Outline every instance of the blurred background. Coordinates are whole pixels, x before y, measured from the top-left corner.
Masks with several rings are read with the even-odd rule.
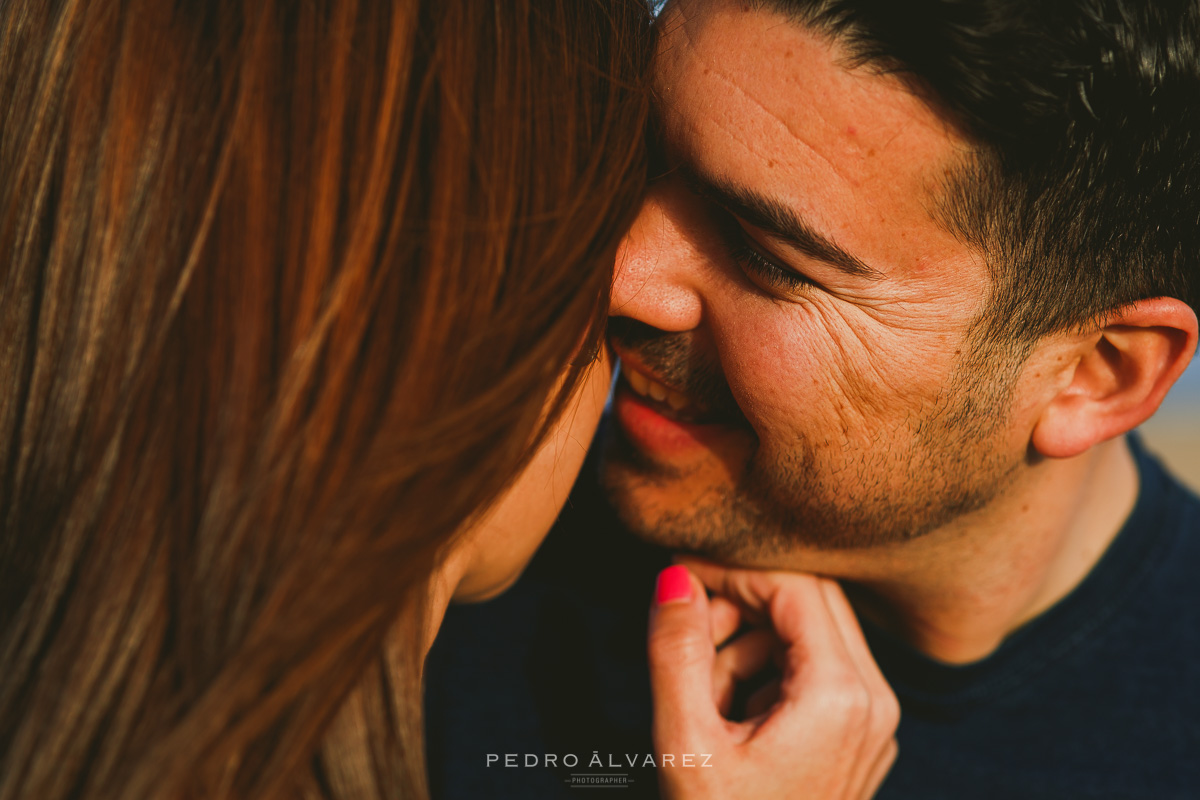
[[[1200,493],[1200,359],[1193,359],[1191,366],[1173,388],[1156,414],[1140,428],[1147,447],[1159,455],[1172,471],[1194,490]]]

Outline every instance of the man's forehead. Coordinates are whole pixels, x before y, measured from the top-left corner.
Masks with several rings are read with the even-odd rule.
[[[934,205],[948,173],[970,152],[968,145],[898,77],[851,65],[833,41],[780,14],[729,0],[685,0],[671,5],[664,14],[657,80],[668,146],[679,159],[734,186],[748,187],[794,210],[825,237],[840,244],[866,263],[890,266],[903,272],[920,271],[951,255],[958,243],[935,219]]]
[[[760,150],[764,144],[776,144],[774,155],[787,158],[789,141],[843,167],[846,162],[860,162],[868,171],[872,162],[895,151],[931,160],[916,143],[926,131],[941,139],[953,131],[898,77],[851,64],[834,40],[770,9],[753,8],[736,0],[683,0],[670,5],[664,15],[662,43],[658,61],[658,87],[664,102],[687,115],[668,115],[668,124],[686,125],[700,118],[724,127]],[[675,130],[669,132],[679,145],[699,130]]]

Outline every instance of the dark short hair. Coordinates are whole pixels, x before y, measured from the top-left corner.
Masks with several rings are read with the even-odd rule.
[[[952,231],[987,255],[995,291],[977,330],[985,342],[1022,344],[1051,332],[1095,323],[1114,309],[1141,299],[1169,295],[1200,309],[1197,254],[1200,249],[1200,0],[758,0],[758,5],[777,11],[834,40],[847,54],[849,63],[897,75],[976,145],[974,157],[950,175],[935,211]]]

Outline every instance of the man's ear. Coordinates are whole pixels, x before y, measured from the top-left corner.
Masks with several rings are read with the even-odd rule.
[[[1197,347],[1197,314],[1186,304],[1174,298],[1154,298],[1125,306],[1112,313],[1094,339],[1080,351],[1069,383],[1048,403],[1037,421],[1031,441],[1038,453],[1051,458],[1065,458],[1078,455],[1096,444],[1125,433],[1148,419],[1157,409],[1170,388],[1187,367]]]

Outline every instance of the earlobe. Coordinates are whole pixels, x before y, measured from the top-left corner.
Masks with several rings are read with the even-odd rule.
[[[1126,306],[1110,315],[1092,344],[1079,353],[1070,381],[1046,406],[1033,429],[1032,444],[1041,455],[1052,458],[1067,458],[1081,454],[1094,445],[1132,430],[1151,416],[1190,361],[1197,347],[1197,316],[1184,302],[1171,298],[1154,298]]]

